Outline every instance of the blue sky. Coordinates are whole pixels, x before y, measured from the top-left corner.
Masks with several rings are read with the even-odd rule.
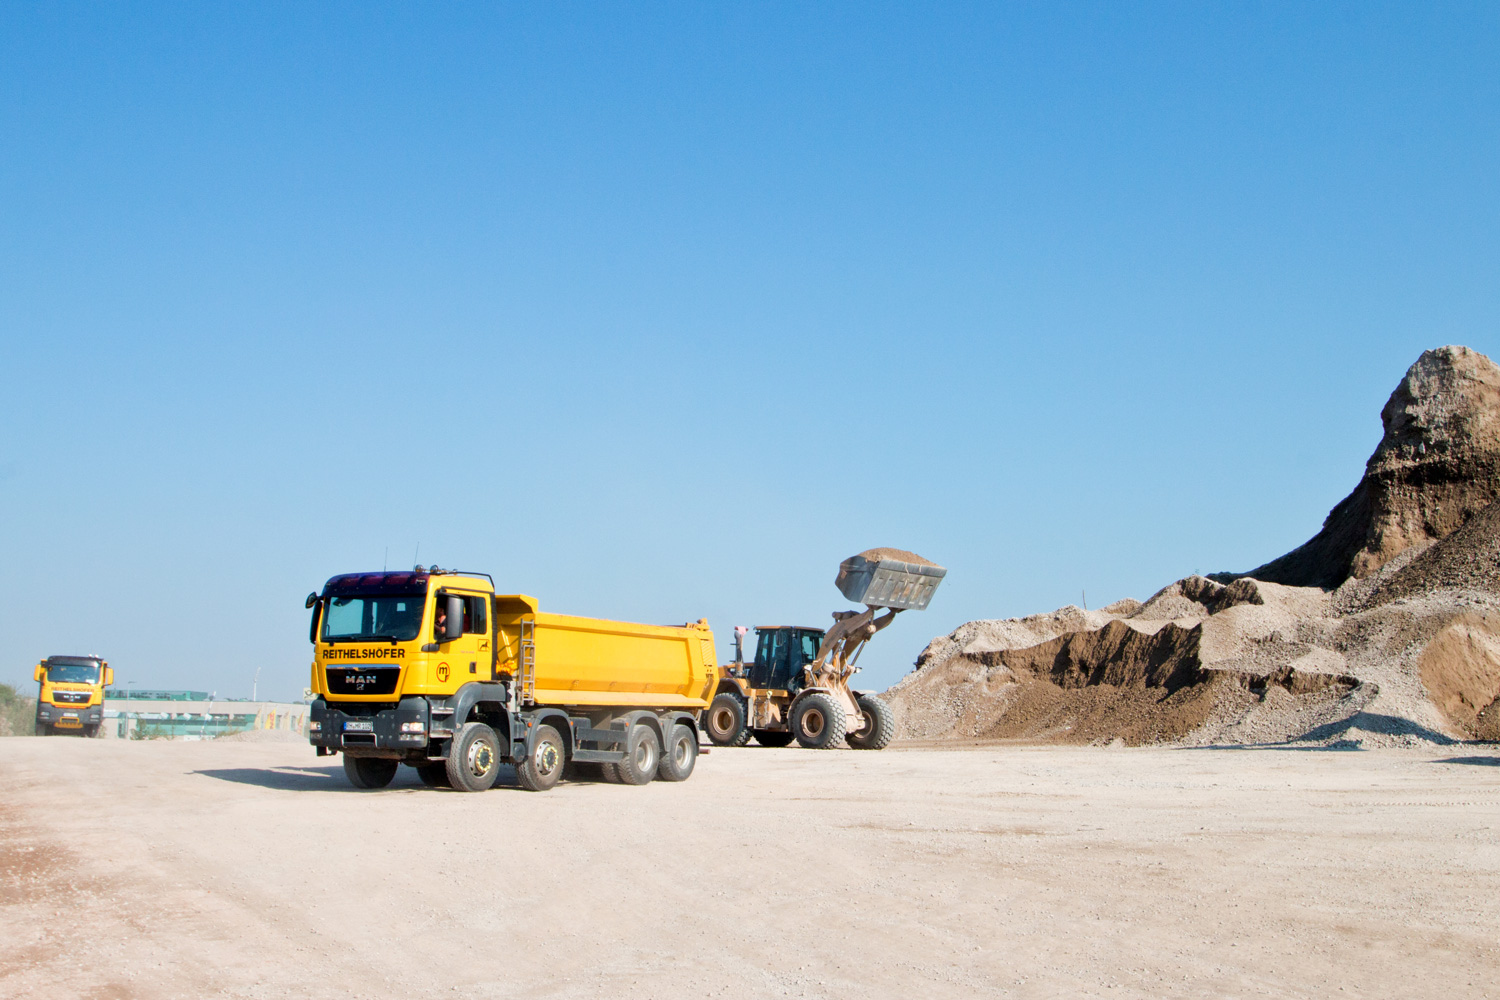
[[[1378,408],[1422,349],[1457,342],[1494,355],[1500,269],[1500,8],[1485,4],[759,4],[327,5],[9,4],[0,10],[0,515],[8,571],[0,577],[0,678],[29,683],[30,665],[49,653],[100,652],[136,684],[247,694],[257,668],[262,696],[300,695],[310,660],[302,598],[333,574],[413,561],[485,570],[554,611],[669,623],[708,616],[726,656],[732,624],[828,622],[838,560],[872,545],[909,547],[950,568],[930,611],[903,615],[868,651],[864,684],[882,688],[902,676],[927,640],[965,621],[1143,596],[1189,572],[1249,568],[1304,541],[1351,487],[1379,436]]]

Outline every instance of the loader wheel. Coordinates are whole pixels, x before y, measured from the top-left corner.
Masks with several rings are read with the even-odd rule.
[[[451,788],[447,773],[445,762],[438,762],[415,767],[423,786],[437,788]]]
[[[844,740],[846,729],[845,714],[841,706],[830,696],[822,693],[814,693],[803,696],[793,707],[790,722],[790,727],[798,743],[806,749],[831,749]]]
[[[715,697],[704,717],[704,727],[711,742],[718,746],[733,747],[745,746],[751,735],[746,725],[746,709],[744,701],[738,694],[725,692]]]
[[[527,757],[516,765],[517,777],[521,786],[530,791],[546,791],[555,786],[561,779],[567,765],[566,747],[557,729],[550,725],[540,725],[533,736],[531,751]]]
[[[398,761],[381,758],[349,757],[346,753],[343,757],[343,765],[347,778],[356,789],[376,789],[385,787],[390,784],[396,773],[398,766]]]
[[[698,739],[691,727],[680,723],[672,727],[668,745],[659,765],[656,776],[658,780],[674,782],[685,781],[693,772],[698,752]]]
[[[627,742],[625,759],[614,766],[623,783],[631,785],[644,785],[650,782],[657,774],[661,756],[660,749],[656,734],[649,726],[639,723],[631,727]]]
[[[760,729],[753,731],[754,738],[762,747],[777,748],[783,748],[789,746],[795,738],[792,732]]]
[[[500,753],[498,737],[491,727],[481,722],[470,722],[464,724],[453,739],[445,765],[446,774],[451,785],[456,791],[479,792],[487,790],[495,783],[500,765]]]
[[[862,716],[863,726],[858,733],[851,733],[846,736],[847,743],[855,749],[876,750],[884,749],[894,738],[896,726],[893,712],[884,701],[872,695],[859,695],[856,700]]]

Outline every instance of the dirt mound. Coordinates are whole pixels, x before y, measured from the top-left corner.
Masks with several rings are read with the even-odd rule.
[[[939,565],[909,551],[891,548],[874,548],[862,552],[857,555],[871,562],[877,562],[881,560],[893,560],[926,566],[935,566]]]
[[[1381,411],[1384,434],[1357,489],[1331,512],[1321,532],[1302,547],[1246,575],[1189,576],[1164,587],[1143,603],[1127,599],[1093,612],[1071,607],[1026,618],[970,622],[929,644],[913,672],[888,692],[910,739],[1022,738],[1070,741],[1304,742],[1382,744],[1500,738],[1500,501],[1500,368],[1467,347],[1444,347],[1421,355]]]
[[[1361,684],[1349,675],[1311,673],[1287,666],[1262,674],[1205,667],[1202,658],[1204,627],[1164,623],[1155,632],[1143,632],[1118,619],[1092,631],[1070,633],[1030,647],[961,655],[911,676],[886,694],[902,717],[905,739],[1021,739],[1071,743],[1122,741],[1128,745],[1189,739],[1229,709],[1241,716],[1267,701],[1297,705],[1310,696],[1320,703],[1342,700]]]
[[[1214,574],[1221,582],[1240,576],[1289,585],[1335,588],[1351,577],[1365,578],[1410,546],[1445,537],[1459,529],[1469,517],[1500,496],[1500,369],[1487,357],[1466,347],[1449,346],[1427,351],[1413,364],[1382,410],[1383,437],[1368,462],[1364,476],[1351,494],[1333,508],[1319,533],[1297,549],[1245,574]]]

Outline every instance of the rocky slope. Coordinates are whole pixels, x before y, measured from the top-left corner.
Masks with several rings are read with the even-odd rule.
[[[1500,370],[1486,357],[1461,346],[1424,352],[1382,410],[1384,434],[1356,490],[1332,510],[1321,533],[1296,550],[1249,573],[1187,578],[1169,585],[1143,604],[1129,599],[1095,612],[1071,607],[1027,618],[969,622],[924,649],[916,669],[888,692],[908,740],[1028,739],[1070,742],[1343,743],[1500,739],[1500,504],[1491,504],[1500,493]]]

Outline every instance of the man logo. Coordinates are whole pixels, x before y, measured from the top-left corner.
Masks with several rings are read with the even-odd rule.
[[[447,682],[449,675],[449,667],[447,663],[442,663],[438,665],[436,673],[439,682]]]

